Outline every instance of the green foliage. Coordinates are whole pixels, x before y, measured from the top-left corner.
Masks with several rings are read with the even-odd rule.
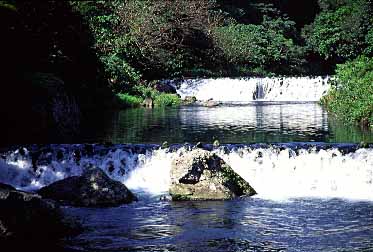
[[[287,67],[295,66],[299,64],[297,60],[302,53],[302,51],[300,47],[294,44],[293,40],[285,36],[285,32],[289,29],[292,24],[290,23],[285,23],[279,20],[273,20],[265,19],[262,25],[246,24],[232,24],[227,26],[219,27],[214,30],[214,34],[216,46],[219,47],[223,54],[230,63],[238,66],[242,69],[251,69],[250,72],[255,72],[267,69],[272,70],[281,63],[286,63]]]
[[[181,100],[176,94],[172,94],[160,93],[158,92],[155,97],[154,102],[155,106],[165,107],[166,106],[178,106],[181,104]]]
[[[134,88],[134,90],[136,94],[144,99],[149,98],[153,99],[155,107],[156,106],[164,107],[167,106],[177,106],[181,104],[181,99],[175,94],[170,94],[162,93],[149,87],[143,86],[144,85],[139,85]]]
[[[120,31],[120,17],[116,11],[123,5],[122,1],[71,1],[70,3],[75,10],[83,16],[89,26],[94,38],[94,46],[97,55],[104,68],[106,77],[107,77],[110,88],[115,92],[128,92],[142,77],[141,73],[133,63],[136,59],[137,52],[133,45],[133,41],[131,37],[127,36]]]
[[[365,38],[368,30],[371,25],[371,21],[370,17],[372,13],[369,0],[356,0],[352,1],[346,0],[341,1],[333,0],[319,2],[323,10],[316,18],[314,22],[309,26],[305,27],[303,31],[303,35],[311,48],[325,58],[340,62],[347,60],[353,59],[361,53],[366,45]]]
[[[143,99],[139,97],[131,95],[124,93],[120,93],[116,95],[118,97],[120,101],[120,105],[124,107],[138,107],[142,105]]]
[[[365,43],[366,41],[367,46],[364,52],[365,54],[369,56],[373,56],[373,28],[371,28],[368,32],[365,38]]]
[[[364,56],[361,56],[354,60],[337,66],[337,76],[336,74],[337,82],[336,87],[329,92],[327,98],[324,98],[324,102],[330,110],[336,113],[336,115],[344,120],[352,123],[354,122],[373,123],[373,58]]]
[[[10,3],[9,1],[0,1],[0,8],[5,8],[12,11],[17,11],[17,8],[14,3]]]

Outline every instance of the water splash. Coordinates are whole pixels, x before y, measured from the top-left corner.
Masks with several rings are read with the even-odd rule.
[[[165,81],[177,87],[177,92],[183,99],[187,96],[194,96],[199,100],[207,100],[212,99],[216,101],[227,102],[237,102],[244,103],[251,102],[255,100],[270,101],[293,101],[302,102],[319,101],[322,96],[326,94],[330,87],[328,83],[329,77],[292,77],[284,78],[278,77],[276,78],[259,78],[237,79],[226,78],[210,79],[198,79],[184,80],[180,82],[174,81]]]
[[[252,146],[237,145],[225,146],[212,150],[226,161],[231,167],[254,187],[260,198],[278,200],[302,197],[333,198],[343,198],[355,200],[373,200],[373,149],[359,149],[353,148],[348,151],[338,146],[321,146],[321,148],[298,145],[291,147],[250,145]],[[63,178],[81,174],[84,169],[93,165],[102,169],[112,178],[122,182],[135,192],[151,195],[161,195],[168,192],[170,180],[169,176],[172,160],[177,156],[190,149],[180,146],[174,147],[170,150],[152,146],[145,148],[129,145],[125,146],[119,145],[108,148],[97,145],[89,152],[85,150],[84,145],[55,145],[42,149],[30,149],[26,148],[22,151],[17,150],[6,153],[4,159],[0,159],[0,182],[8,183],[24,190],[33,190],[41,187]]]

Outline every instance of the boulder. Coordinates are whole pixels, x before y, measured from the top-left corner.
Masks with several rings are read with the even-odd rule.
[[[57,200],[69,205],[85,207],[105,207],[118,206],[122,204],[130,203],[135,200],[137,200],[135,196],[129,191],[125,185],[118,181],[113,180],[108,177],[105,172],[100,169],[93,168],[84,172],[82,176],[73,176],[53,183],[45,187],[41,188],[38,192],[43,198]]]
[[[255,190],[251,187],[249,183],[240,176],[227,164],[219,157],[215,154],[201,149],[195,149],[191,151],[182,153],[182,155],[173,160],[171,171],[171,184],[169,192],[173,200],[224,200],[242,196],[251,196],[256,194]]]
[[[0,182],[0,190],[16,190],[13,186],[6,184],[4,184]]]
[[[77,225],[64,219],[59,207],[54,201],[44,200],[39,195],[16,190],[12,186],[1,184],[0,191],[0,242],[25,241],[33,241],[43,243],[46,241],[56,240],[63,237],[74,233],[79,229]]]

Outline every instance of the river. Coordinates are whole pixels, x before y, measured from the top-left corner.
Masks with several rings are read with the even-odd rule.
[[[196,105],[173,108],[140,108],[95,115],[87,124],[85,130],[75,141],[85,144],[72,144],[14,145],[4,151],[0,159],[0,181],[12,184],[18,188],[31,191],[68,176],[79,175],[85,167],[93,164],[104,170],[110,177],[126,184],[139,198],[138,202],[114,208],[98,209],[64,207],[64,214],[81,219],[85,228],[81,235],[61,242],[66,251],[231,251],[373,251],[373,148],[363,148],[359,142],[373,142],[373,133],[353,126],[347,126],[337,120],[314,101],[321,93],[307,91],[298,99],[291,99],[296,93],[293,86],[296,80],[285,81],[275,80],[272,85],[287,86],[290,93],[273,93],[271,84],[246,90],[243,83],[228,85],[225,92],[235,89],[229,100],[215,107],[207,107]],[[227,162],[231,167],[254,187],[258,194],[251,198],[245,198],[229,201],[195,202],[172,202],[159,200],[167,193],[170,180],[169,175],[172,159],[184,151],[189,151],[198,142],[202,142],[202,147],[213,151]],[[218,99],[220,92],[214,93],[216,82],[206,81],[179,86],[180,95],[205,95],[207,91],[213,98]],[[159,148],[165,140],[170,144],[170,148]],[[215,147],[211,145],[217,139],[221,145]],[[325,85],[319,81],[317,85]]]

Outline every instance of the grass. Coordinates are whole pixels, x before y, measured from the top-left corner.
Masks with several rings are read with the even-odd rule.
[[[142,105],[143,99],[140,97],[135,96],[124,93],[120,93],[116,95],[119,99],[120,103],[121,106],[126,107],[138,107]]]

